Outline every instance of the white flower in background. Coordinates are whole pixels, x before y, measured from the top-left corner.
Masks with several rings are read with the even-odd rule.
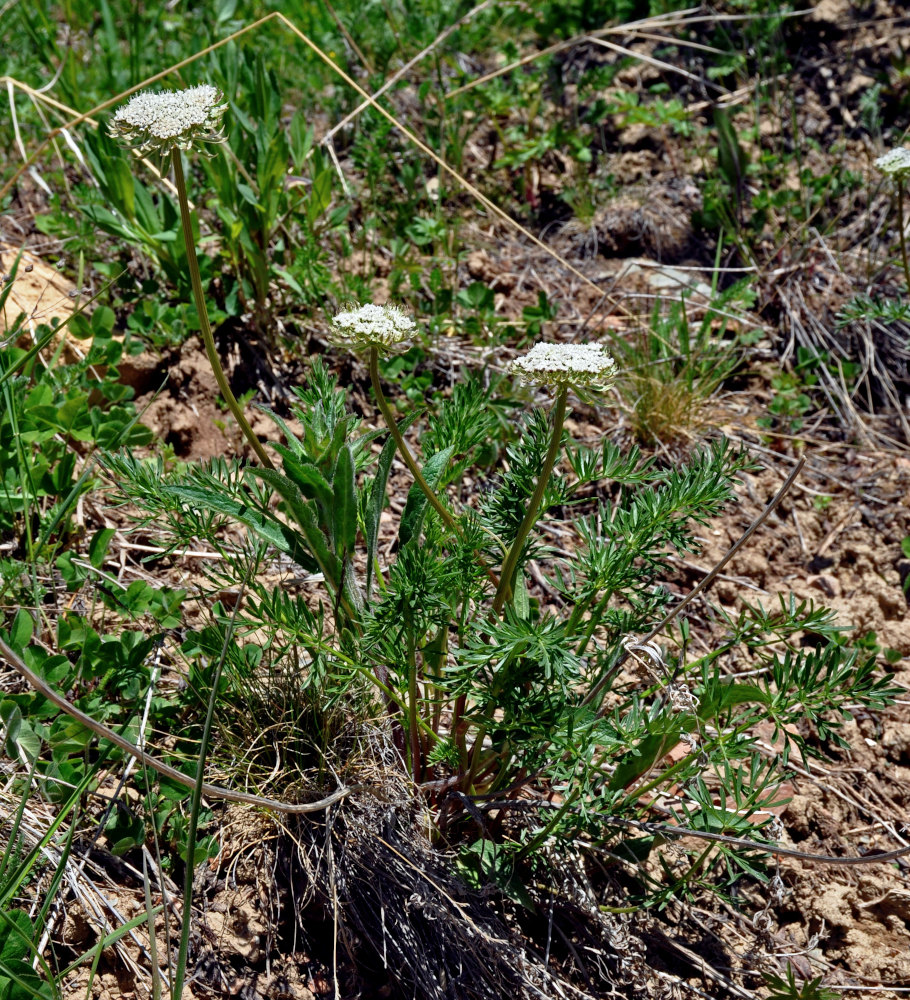
[[[369,349],[374,347],[384,351],[390,351],[414,335],[417,328],[416,324],[401,308],[391,305],[365,304],[357,308],[350,308],[335,315],[331,322],[332,329],[336,339],[340,344],[358,349]]]
[[[875,166],[886,175],[897,178],[903,178],[910,174],[910,148],[904,147],[897,147],[887,152],[875,160]]]
[[[218,143],[226,139],[222,130],[222,119],[227,107],[220,90],[210,85],[201,85],[179,91],[143,92],[135,95],[113,115],[107,127],[111,135],[142,153],[156,151],[167,154],[173,148],[188,149],[199,143]]]
[[[538,343],[525,354],[512,362],[511,371],[525,383],[550,386],[558,388],[579,387],[601,391],[609,388],[615,380],[616,363],[601,344],[588,344]]]

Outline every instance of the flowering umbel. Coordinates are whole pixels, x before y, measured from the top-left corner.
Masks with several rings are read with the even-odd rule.
[[[190,149],[200,143],[218,143],[226,140],[222,128],[222,119],[227,107],[222,94],[215,86],[201,85],[178,91],[144,92],[135,95],[113,115],[108,126],[109,134],[143,154],[151,152],[169,153],[173,148]]]
[[[890,150],[875,160],[875,166],[886,175],[899,179],[907,177],[910,173],[910,148],[904,147],[897,147]]]
[[[616,372],[616,363],[601,344],[589,344],[537,343],[525,354],[512,362],[511,371],[527,384],[544,385],[560,389],[572,387],[598,391],[606,390],[614,383]]]
[[[333,332],[337,341],[341,344],[358,349],[368,349],[375,348],[388,353],[413,336],[416,330],[416,323],[398,306],[388,305],[365,304],[357,308],[350,308],[335,315],[331,322]]]

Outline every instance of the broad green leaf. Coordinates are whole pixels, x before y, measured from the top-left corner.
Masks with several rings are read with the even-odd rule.
[[[724,683],[718,682],[701,694],[698,712],[699,717],[706,720],[712,719],[722,712],[741,704],[753,703],[770,704],[772,699],[767,692],[754,685],[746,683]]]
[[[114,158],[110,157],[104,163],[104,175],[102,183],[105,192],[116,209],[129,220],[133,221],[136,215],[135,206],[135,193],[134,172],[130,163],[123,157]]]
[[[15,648],[23,649],[29,642],[33,634],[34,626],[34,622],[30,614],[23,609],[19,609],[16,614],[9,632],[10,644]]]
[[[677,734],[654,734],[644,738],[633,749],[624,754],[613,775],[608,786],[611,791],[625,788],[633,781],[645,773],[663,756],[680,741]],[[680,716],[680,731],[685,731],[685,719]]]
[[[23,716],[21,710],[17,704],[10,700],[0,701],[0,728],[5,729],[5,739],[2,745],[7,756],[13,759],[18,759],[30,764],[36,760],[41,750],[42,741],[31,724]]]
[[[316,176],[313,182],[309,199],[307,205],[307,217],[312,226],[329,205],[331,199],[332,179],[331,169],[327,168]]]
[[[109,544],[112,538],[116,533],[116,529],[109,528],[100,529],[93,535],[88,548],[89,560],[92,566],[99,570],[102,566],[108,550]]]

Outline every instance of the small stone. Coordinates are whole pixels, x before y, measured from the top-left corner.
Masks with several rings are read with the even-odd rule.
[[[840,596],[841,590],[839,582],[835,577],[824,574],[820,574],[807,577],[807,582],[810,586],[822,591],[828,598],[835,598]]]

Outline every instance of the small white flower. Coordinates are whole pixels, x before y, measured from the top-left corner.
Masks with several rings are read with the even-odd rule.
[[[895,178],[901,178],[910,174],[910,148],[904,147],[897,147],[878,157],[875,161],[875,166],[884,173]]]
[[[616,371],[616,363],[601,344],[586,344],[538,343],[525,354],[512,362],[511,371],[525,383],[565,388],[570,386],[601,390],[609,388],[614,382]]]
[[[391,305],[366,304],[356,308],[350,308],[335,315],[331,323],[336,340],[341,344],[359,349],[369,349],[374,347],[388,352],[413,336],[417,328],[415,322],[399,307]]]
[[[108,125],[109,134],[142,153],[155,151],[166,153],[175,147],[187,150],[199,142],[214,143],[225,141],[221,120],[227,108],[220,90],[210,85],[201,85],[178,91],[146,92],[135,94],[128,103],[117,110]]]

